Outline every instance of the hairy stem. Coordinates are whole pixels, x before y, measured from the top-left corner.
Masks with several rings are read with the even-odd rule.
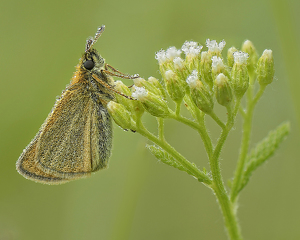
[[[159,138],[161,141],[165,141],[164,132],[164,119],[162,118],[157,118],[158,126],[158,134]]]
[[[178,102],[176,102],[176,108],[175,112],[176,116],[179,116],[180,114],[182,100]]]
[[[223,129],[225,128],[225,125],[214,112],[211,112],[209,115],[213,118],[218,125]]]
[[[213,153],[212,157],[209,160],[210,165],[213,179],[213,186],[212,188],[218,200],[221,209],[223,214],[224,220],[227,230],[230,239],[235,240],[241,240],[242,238],[241,233],[236,214],[234,207],[230,200],[224,185],[224,182],[222,178],[219,159],[222,148],[231,129],[234,123],[235,118],[239,107],[239,101],[238,101],[232,113],[231,108],[228,108],[228,120],[226,125],[223,129]]]
[[[254,98],[252,98],[252,89],[250,89],[251,96],[249,93],[247,96],[247,107],[244,118],[243,129],[243,134],[242,138],[241,149],[237,165],[233,181],[231,193],[231,202],[235,202],[237,197],[241,182],[245,165],[245,163],[249,148],[250,138],[252,128],[252,124],[253,114],[254,108],[259,99],[262,95],[264,91],[265,87],[262,87],[258,92]]]

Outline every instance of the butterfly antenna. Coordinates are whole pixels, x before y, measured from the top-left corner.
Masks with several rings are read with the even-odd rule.
[[[91,48],[96,42],[101,35],[105,29],[105,25],[102,25],[102,26],[98,28],[94,38],[92,37],[91,37],[88,39],[87,40],[85,52],[88,52]]]

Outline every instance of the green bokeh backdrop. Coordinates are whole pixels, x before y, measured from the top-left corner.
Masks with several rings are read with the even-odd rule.
[[[147,141],[137,134],[123,131],[114,125],[113,155],[110,162],[110,168],[85,179],[58,186],[47,186],[26,180],[15,171],[15,163],[24,148],[35,135],[54,103],[55,99],[67,85],[84,50],[86,38],[94,33],[98,25],[105,24],[107,28],[96,46],[108,63],[124,72],[132,74],[137,73],[146,78],[159,75],[154,53],[173,45],[179,48],[185,40],[194,40],[204,44],[206,39],[226,40],[227,48],[233,45],[239,48],[245,39],[252,40],[260,54],[265,48],[272,49],[275,56],[276,78],[258,105],[254,122],[253,145],[284,120],[291,120],[292,132],[273,158],[256,172],[240,198],[239,217],[245,239],[300,239],[299,143],[300,97],[299,68],[300,64],[299,33],[299,18],[300,2],[296,0],[282,1],[255,0],[251,1],[215,1],[193,0],[187,1],[173,0],[131,1],[112,0],[70,1],[13,0],[0,2],[0,77],[0,239],[42,240],[81,239],[139,239],[148,240],[226,239],[222,218],[214,196],[207,188],[188,175],[158,162],[144,147]],[[166,134],[168,140],[184,155],[201,167],[207,167],[206,155],[196,133],[172,121],[167,121]],[[232,176],[240,142],[241,122],[230,135],[222,156],[222,169],[226,180]],[[155,121],[146,119],[151,130],[155,131]],[[215,125],[210,123],[212,136],[216,136]],[[124,80],[127,85],[131,84],[130,80]]]

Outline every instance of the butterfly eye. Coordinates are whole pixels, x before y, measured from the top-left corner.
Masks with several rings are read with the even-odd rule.
[[[85,64],[83,64],[86,69],[89,70],[93,69],[95,65],[93,61],[92,60],[88,60],[83,63]]]

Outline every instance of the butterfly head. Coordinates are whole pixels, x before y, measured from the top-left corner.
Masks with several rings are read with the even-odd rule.
[[[95,35],[95,37],[91,37],[88,39],[87,40],[85,52],[82,59],[82,64],[84,68],[85,69],[90,71],[99,70],[103,68],[104,64],[104,60],[100,55],[97,50],[93,48],[93,46],[101,35],[105,28],[104,24],[103,26],[99,27]]]

